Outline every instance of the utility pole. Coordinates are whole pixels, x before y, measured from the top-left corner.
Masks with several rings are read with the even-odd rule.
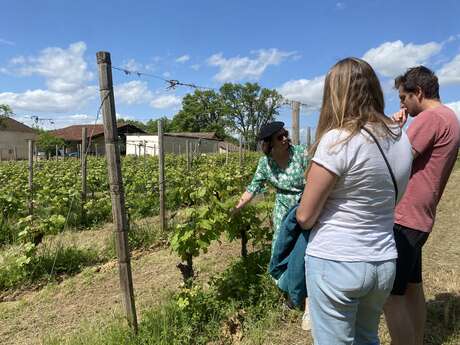
[[[159,183],[160,205],[160,222],[161,230],[164,231],[166,230],[166,226],[165,203],[165,174],[164,170],[165,166],[164,157],[164,147],[163,124],[163,119],[158,120],[158,128],[159,150]]]
[[[138,327],[134,295],[128,238],[128,225],[125,207],[124,191],[121,171],[120,154],[118,143],[118,133],[116,123],[116,116],[111,65],[110,53],[101,51],[96,54],[99,73],[100,98],[101,96],[105,143],[105,149],[107,161],[112,207],[113,219],[115,227],[116,243],[121,289],[123,293],[125,309],[128,321],[133,330],[137,333]]]
[[[300,103],[301,102],[296,101],[292,101],[292,143],[297,146],[300,142],[299,125]]]
[[[87,144],[87,128],[83,126],[82,131],[82,140],[80,156],[81,156],[81,177],[82,181],[81,200],[81,214],[84,224],[86,224],[86,216],[85,207],[87,192],[87,158],[86,154],[87,154],[86,150]]]

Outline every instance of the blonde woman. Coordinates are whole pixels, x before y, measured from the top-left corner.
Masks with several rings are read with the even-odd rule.
[[[383,305],[391,290],[395,274],[395,262],[397,254],[393,233],[394,206],[404,192],[409,179],[412,157],[410,144],[404,132],[384,114],[384,98],[378,78],[369,64],[357,58],[345,58],[332,67],[325,79],[323,101],[316,136],[316,141],[312,148],[312,162],[307,173],[307,182],[296,216],[303,229],[312,229],[305,257],[306,276],[313,336],[316,344],[324,345],[355,344],[379,344],[378,325]]]

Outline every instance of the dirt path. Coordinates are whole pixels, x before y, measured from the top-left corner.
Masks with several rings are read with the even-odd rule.
[[[112,315],[119,315],[123,313],[119,285],[117,263],[113,261],[101,266],[88,268],[76,276],[66,279],[63,283],[50,285],[40,291],[26,293],[17,301],[0,303],[0,337],[2,345],[13,345],[40,344],[44,336],[51,334],[66,335],[76,330],[86,322],[91,323],[100,322]],[[180,260],[167,249],[162,249],[154,252],[134,253],[132,263],[134,284],[138,314],[141,315],[143,310],[158,303],[170,293],[178,288],[181,282],[180,271],[174,266]],[[208,253],[199,257],[195,262],[198,269],[198,278],[205,280],[213,273],[223,270],[233,258],[239,255],[238,244],[214,244]]]

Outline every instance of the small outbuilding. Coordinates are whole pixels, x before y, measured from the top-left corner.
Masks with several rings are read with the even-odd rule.
[[[87,143],[89,147],[88,153],[93,154],[105,154],[104,128],[102,124],[90,124],[86,125],[74,125],[51,131],[50,134],[64,139],[66,146],[66,152],[78,152],[78,147],[82,142],[82,129],[86,127],[87,135]],[[120,154],[126,154],[126,139],[127,135],[136,133],[137,134],[145,134],[145,131],[131,124],[122,124],[117,126],[120,145]]]
[[[195,152],[204,153],[215,153],[220,152],[222,141],[216,137],[215,132],[183,132],[179,133],[164,133],[164,147],[165,153],[184,154],[186,151],[186,145],[189,144],[189,148]],[[126,136],[126,155],[145,155],[143,154],[156,156],[159,152],[159,144],[158,135],[143,134],[139,135],[130,134]]]
[[[0,120],[0,160],[22,160],[28,158],[28,140],[36,140],[37,136],[37,132],[32,128],[9,117],[2,117]]]

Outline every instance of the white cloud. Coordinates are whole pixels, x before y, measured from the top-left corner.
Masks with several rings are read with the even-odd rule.
[[[447,106],[451,108],[456,114],[459,121],[460,123],[460,101],[456,101],[458,102],[453,102],[445,104]]]
[[[178,57],[175,61],[179,63],[184,63],[190,60],[190,56],[188,55],[185,55]]]
[[[436,73],[439,79],[440,84],[455,84],[460,83],[460,54],[455,57],[449,62],[442,66]]]
[[[165,78],[169,78],[171,75],[171,73],[169,72],[165,72],[161,75]]]
[[[66,49],[55,47],[50,47],[41,51],[38,57],[20,57],[12,60],[19,66],[19,73],[23,75],[40,75],[46,78],[46,83],[50,91],[57,92],[73,92],[86,85],[87,82],[93,79],[93,74],[88,70],[86,62],[84,58],[84,54],[86,50],[86,44],[83,42],[77,42],[72,44]]]
[[[336,5],[336,9],[341,10],[345,9],[346,8],[346,4],[342,2],[337,2]]]
[[[256,54],[255,58],[245,57],[239,57],[225,58],[222,53],[215,54],[207,59],[208,65],[220,67],[220,71],[213,78],[221,82],[230,81],[238,81],[243,79],[258,80],[269,65],[277,65],[287,58],[297,53],[295,52],[286,52],[275,49],[262,49],[257,51],[251,52],[252,54]]]
[[[96,98],[98,94],[96,86],[91,86],[87,83],[92,80],[93,75],[88,69],[84,56],[86,49],[86,44],[83,42],[77,42],[69,45],[67,49],[55,47],[44,48],[37,56],[18,56],[10,60],[10,70],[2,69],[2,73],[15,74],[22,76],[38,75],[45,78],[47,89],[41,89],[27,90],[19,93],[7,92],[0,93],[0,103],[6,103],[16,110],[31,112],[57,112],[59,113],[73,111],[80,109],[92,99]]]
[[[153,64],[143,64],[139,62],[134,59],[129,59],[128,61],[122,64],[122,68],[132,72],[136,72],[153,71],[155,68]]]
[[[96,97],[98,93],[96,86],[88,86],[70,93],[63,93],[50,90],[34,89],[36,90],[28,90],[22,93],[16,93],[8,92],[0,93],[0,103],[7,104],[11,106],[15,111],[20,110],[32,112],[67,112],[70,110],[81,109],[90,100]]]
[[[285,98],[292,100],[299,101],[308,105],[308,110],[312,111],[316,111],[320,109],[322,101],[324,82],[325,76],[320,76],[310,80],[306,79],[292,80],[284,83],[278,90]]]
[[[26,63],[26,58],[23,56],[19,56],[15,57],[10,60],[10,64],[16,65],[18,64],[22,64]]]
[[[128,104],[128,105],[135,104],[148,103],[152,96],[152,92],[148,88],[147,82],[143,81],[136,80],[117,85],[114,88],[115,99],[117,103]]]
[[[195,65],[191,65],[190,68],[196,71],[198,71],[199,70],[201,66],[198,64],[193,64]]]
[[[11,41],[1,38],[0,39],[0,44],[8,45],[12,46],[16,44],[15,43]]]
[[[179,106],[181,103],[181,98],[175,95],[161,95],[155,97],[151,100],[150,105],[154,108],[162,109],[167,108],[171,108]]]
[[[418,45],[411,43],[405,44],[399,40],[392,42],[386,42],[380,45],[379,47],[370,49],[364,54],[363,59],[370,63],[374,69],[375,69],[381,74],[388,77],[394,77],[404,72],[407,68],[427,63],[430,58],[441,50],[442,44],[434,42]]]
[[[79,120],[85,120],[90,118],[90,116],[86,114],[77,114],[73,115],[70,115],[69,118]]]
[[[152,92],[148,87],[147,82],[135,80],[115,86],[115,100],[117,103],[130,105],[135,104],[149,104],[151,107],[160,109],[171,108],[175,108],[181,104],[181,98],[173,94],[161,94],[158,92]]]

